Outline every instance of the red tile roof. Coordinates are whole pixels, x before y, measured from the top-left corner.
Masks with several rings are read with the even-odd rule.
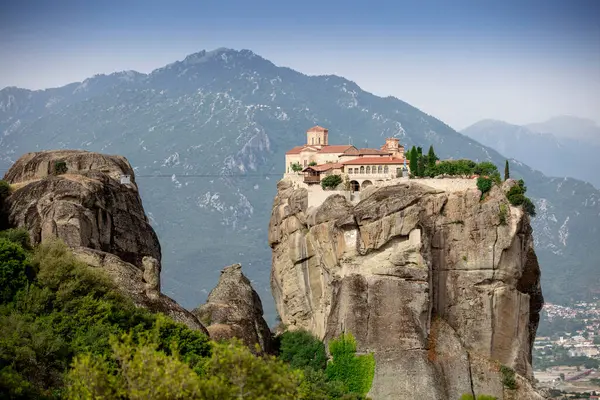
[[[361,158],[354,159],[343,163],[343,165],[374,165],[393,164],[400,165],[404,163],[404,159],[395,158],[389,157],[359,157]]]
[[[329,145],[327,146],[323,146],[319,151],[319,153],[343,153],[353,147],[352,145]]]
[[[302,146],[297,146],[293,148],[285,153],[286,155],[297,154],[305,150],[312,151],[319,151],[315,148],[310,146],[304,145]]]
[[[359,155],[359,150],[353,146],[344,151],[343,155],[351,155],[351,156],[355,155]]]
[[[313,166],[309,166],[304,169],[303,172],[309,169],[311,169],[318,172],[322,172],[327,171],[331,169],[340,169],[344,166],[340,163],[326,163],[328,164],[324,164]]]
[[[359,149],[359,155],[386,155],[391,153],[389,152],[375,149],[371,148],[363,148]]]
[[[309,131],[306,132],[315,132],[313,131],[322,132],[327,131],[329,130],[325,128],[318,125],[315,126],[307,130]]]

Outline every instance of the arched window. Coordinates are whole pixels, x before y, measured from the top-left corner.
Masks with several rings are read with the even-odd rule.
[[[382,172],[382,166],[378,166],[378,173],[381,174]]]
[[[370,174],[371,173],[371,169],[370,166],[367,166],[366,169],[366,174]]]
[[[365,173],[365,169],[364,166],[361,166],[360,169],[360,173],[363,174]]]
[[[389,173],[389,169],[388,166],[385,166],[384,169],[384,173],[387,174]]]

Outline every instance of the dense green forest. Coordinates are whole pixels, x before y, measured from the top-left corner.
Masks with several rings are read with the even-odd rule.
[[[350,334],[329,342],[331,356],[329,360],[323,343],[307,332],[286,332],[278,337],[279,355],[257,356],[237,340],[215,343],[204,335],[166,317],[137,307],[126,297],[121,294],[102,270],[91,268],[78,260],[61,241],[51,241],[31,248],[27,231],[16,229],[0,230],[0,399],[11,399],[318,399],[364,399],[371,386],[374,370],[373,355],[356,356],[356,343]]]

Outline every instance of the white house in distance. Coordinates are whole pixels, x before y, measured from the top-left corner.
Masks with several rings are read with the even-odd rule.
[[[328,129],[316,125],[307,131],[307,141],[305,145],[294,147],[285,154],[286,174],[296,174],[293,168],[294,163],[299,165],[304,176],[304,182],[308,184],[319,184],[322,178],[330,174],[347,175],[351,186],[352,191],[357,191],[369,185],[398,177],[408,172],[408,163],[404,157],[404,147],[399,144],[399,138],[387,138],[385,143],[380,149],[366,148],[359,149],[352,145],[328,145]]]

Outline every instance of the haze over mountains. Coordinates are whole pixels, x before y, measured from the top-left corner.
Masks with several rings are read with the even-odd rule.
[[[568,116],[554,117],[546,122],[529,124],[521,126],[495,120],[482,120],[462,130],[463,133],[485,145],[493,148],[505,156],[524,161],[533,168],[539,170],[548,176],[571,177],[584,180],[593,184],[596,188],[600,188],[600,176],[597,172],[600,168],[600,158],[596,155],[600,154],[600,127],[593,121],[586,119]]]
[[[506,156],[459,133],[435,118],[394,97],[378,97],[364,91],[353,82],[337,76],[308,76],[285,67],[279,67],[248,50],[219,49],[211,52],[202,51],[147,74],[131,71],[97,76],[59,88],[35,91],[11,87],[0,90],[0,169],[5,170],[23,153],[45,149],[73,148],[125,155],[135,168],[144,205],[160,238],[163,250],[163,290],[188,308],[197,306],[216,283],[222,267],[239,261],[263,298],[266,315],[273,321],[274,311],[269,294],[270,250],[267,243],[267,228],[277,181],[283,172],[285,150],[304,143],[306,129],[316,124],[328,127],[331,144],[363,143],[378,147],[388,136],[397,136],[405,146],[434,146],[440,157],[490,160],[502,168]],[[512,177],[524,177],[539,214],[533,221],[536,249],[542,268],[544,296],[551,302],[588,297],[600,284],[600,192],[585,182],[567,178],[549,178],[529,167],[529,157],[511,162]]]

